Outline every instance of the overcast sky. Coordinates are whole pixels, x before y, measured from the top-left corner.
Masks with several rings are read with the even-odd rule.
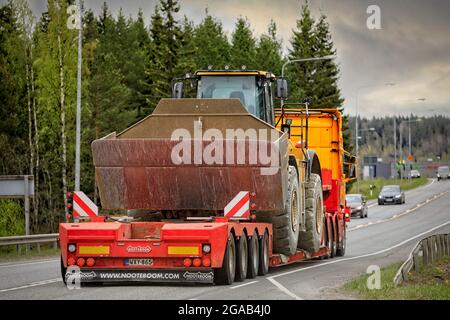
[[[322,11],[327,15],[336,49],[341,72],[340,86],[345,100],[345,112],[355,114],[357,95],[359,99],[359,112],[361,116],[406,115],[412,113],[427,116],[438,114],[450,115],[450,1],[446,0],[319,0],[309,0],[314,17],[318,17]],[[256,36],[265,31],[271,18],[277,23],[285,52],[289,46],[289,41],[304,0],[181,0],[180,18],[185,14],[197,24],[205,17],[205,8],[208,7],[209,13],[221,20],[227,32],[230,36],[237,17],[243,16],[248,18]],[[135,16],[140,7],[143,11],[148,25],[156,0],[111,0],[107,2],[114,15],[122,7],[125,14]],[[381,30],[369,30],[366,25],[366,21],[369,16],[366,11],[369,5],[378,5],[381,10]],[[46,8],[46,0],[28,0],[36,15],[40,15]],[[99,0],[84,0],[85,6],[98,13],[103,2]],[[385,86],[384,83],[395,83],[395,86]],[[427,99],[423,102],[416,99]]]

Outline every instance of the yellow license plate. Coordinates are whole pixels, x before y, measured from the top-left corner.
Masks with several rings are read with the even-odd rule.
[[[79,254],[109,254],[110,252],[110,247],[108,246],[79,246],[79,248],[78,250]]]

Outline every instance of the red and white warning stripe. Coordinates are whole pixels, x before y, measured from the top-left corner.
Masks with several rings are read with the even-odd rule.
[[[75,191],[73,194],[73,216],[76,217],[89,217],[87,216],[93,217],[98,216],[98,208],[83,192],[79,191]]]
[[[250,214],[250,196],[248,191],[241,191],[228,203],[224,210],[224,216],[230,218],[248,218]]]

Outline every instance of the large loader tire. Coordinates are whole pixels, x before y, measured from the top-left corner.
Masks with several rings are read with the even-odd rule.
[[[299,233],[298,248],[303,249],[309,252],[317,252],[320,248],[322,236],[324,215],[323,208],[323,201],[322,184],[320,176],[311,172],[309,181],[306,184],[305,192],[306,194],[305,198],[306,230]]]
[[[288,179],[288,186],[286,203],[284,212],[277,216],[273,216],[273,234],[274,238],[273,247],[274,252],[289,255],[295,254],[299,235],[300,207],[300,198],[297,170],[293,166],[289,166]]]

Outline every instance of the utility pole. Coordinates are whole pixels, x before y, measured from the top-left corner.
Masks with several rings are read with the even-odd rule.
[[[394,116],[394,178],[397,178],[397,135],[396,130],[397,132],[396,123],[396,116]]]
[[[82,55],[82,39],[83,33],[82,10],[82,4],[80,0],[78,2],[79,23],[78,42],[78,57],[77,80],[77,95],[76,118],[76,134],[75,167],[75,191],[80,191],[80,156],[81,134],[81,89]]]

